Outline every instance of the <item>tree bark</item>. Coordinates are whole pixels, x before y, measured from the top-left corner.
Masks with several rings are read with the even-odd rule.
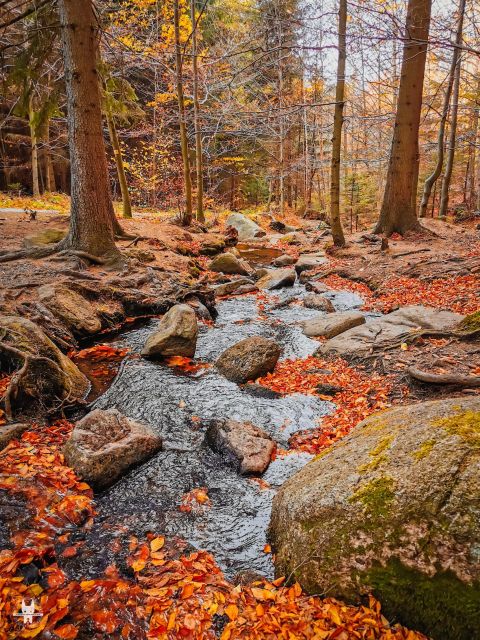
[[[202,136],[200,126],[200,107],[198,81],[199,77],[198,67],[197,42],[197,27],[195,9],[195,0],[191,0],[192,43],[193,86],[194,125],[195,129],[196,168],[197,194],[196,213],[198,222],[205,222],[203,199],[204,188],[203,187],[203,159]]]
[[[35,121],[35,112],[33,95],[30,95],[29,102],[29,123],[31,139],[31,155],[32,177],[32,192],[34,197],[38,197],[40,194],[39,167],[38,137],[37,130],[37,125]]]
[[[345,240],[340,217],[340,168],[342,141],[343,113],[344,107],[345,81],[346,51],[347,0],[339,0],[338,46],[338,57],[337,68],[336,91],[332,145],[331,172],[330,199],[330,220],[333,239],[335,246],[345,246]]]
[[[182,225],[189,226],[192,221],[192,189],[188,143],[185,109],[183,83],[183,64],[180,39],[180,24],[179,26],[180,15],[179,0],[174,0],[174,21],[175,43],[176,75],[177,95],[179,115],[180,140],[183,163],[185,198],[185,211],[182,217]]]
[[[110,140],[114,155],[122,198],[122,211],[123,218],[132,219],[132,211],[130,195],[124,167],[120,144],[114,118],[108,106],[106,116],[109,132]]]
[[[403,49],[403,57],[394,131],[383,201],[378,222],[375,228],[375,233],[383,233],[388,236],[394,232],[403,233],[421,228],[416,216],[415,197],[418,180],[419,152],[418,138],[421,112],[423,87],[431,10],[431,0],[409,0],[405,28],[406,38]]]
[[[99,28],[94,11],[92,0],[57,0],[61,27],[68,113],[68,124],[71,170],[71,212],[69,233],[59,248],[78,250],[114,261],[119,259],[121,255],[114,242],[114,214],[111,196],[102,126],[101,98],[99,80],[96,65],[98,59],[99,37]]]

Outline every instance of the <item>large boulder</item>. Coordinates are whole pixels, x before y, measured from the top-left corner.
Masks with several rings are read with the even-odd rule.
[[[282,269],[269,269],[257,282],[258,289],[273,290],[285,287],[293,286],[296,279],[295,269],[284,268]]]
[[[231,420],[216,420],[211,422],[206,433],[206,442],[213,450],[220,454],[227,464],[231,465],[242,474],[262,474],[269,465],[275,444],[266,432],[250,423],[242,423]]]
[[[186,304],[179,304],[174,306],[164,315],[159,324],[157,329],[147,340],[142,350],[142,355],[152,358],[160,357],[177,356],[193,357],[195,353],[198,334],[198,327],[196,315],[192,307]]]
[[[0,332],[5,349],[0,350],[0,367],[24,367],[23,373],[16,382],[17,390],[10,398],[13,412],[35,411],[56,408],[77,402],[85,397],[90,387],[88,380],[71,360],[65,355],[58,348],[35,323],[25,318],[17,316],[0,316]],[[13,347],[15,351],[9,351],[8,346]]]
[[[215,257],[210,263],[208,267],[211,271],[229,274],[236,274],[245,276],[253,274],[254,271],[250,265],[244,260],[235,256],[231,253],[227,252],[228,253],[223,253]]]
[[[118,479],[130,468],[149,458],[155,453],[161,449],[162,443],[161,438],[145,425],[129,419],[114,409],[105,411],[97,409],[88,414],[75,425],[74,429],[63,450],[67,464],[74,469],[77,475],[97,489],[105,488],[113,483]]]
[[[58,318],[76,335],[89,335],[94,334],[100,331],[102,327],[102,323],[95,307],[89,300],[63,283],[42,285],[38,290],[38,295],[41,302],[50,310],[52,314]]]
[[[256,379],[274,370],[274,368],[281,354],[281,349],[274,341],[263,337],[251,337],[245,339],[230,347],[221,354],[216,363],[217,369],[228,379],[234,382],[241,383]]]
[[[446,331],[454,327],[463,320],[463,316],[450,312],[422,306],[406,306],[362,326],[355,327],[328,341],[319,348],[319,353],[326,354],[363,356],[377,350],[381,350],[393,344],[411,340],[423,330]]]
[[[304,334],[310,337],[321,337],[332,338],[352,328],[365,323],[365,318],[362,313],[354,311],[349,311],[345,312],[337,312],[319,316],[303,322],[303,330]]]
[[[233,227],[238,233],[238,241],[244,241],[255,238],[265,236],[266,232],[257,224],[254,221],[239,213],[233,213],[226,219],[226,227]]]
[[[480,399],[462,397],[400,407],[372,416],[358,425],[348,436],[308,464],[284,484],[274,499],[270,532],[276,555],[277,575],[292,575],[308,591],[357,602],[361,596],[372,592],[381,601],[384,615],[423,632],[437,640],[467,640],[478,636],[480,620]]]

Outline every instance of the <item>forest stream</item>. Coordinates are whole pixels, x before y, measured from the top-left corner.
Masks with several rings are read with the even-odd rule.
[[[84,577],[99,575],[112,561],[116,537],[132,534],[140,538],[149,532],[163,533],[169,537],[177,536],[196,548],[212,552],[221,568],[229,578],[242,571],[253,570],[270,577],[274,574],[271,555],[264,552],[272,498],[279,486],[313,457],[303,452],[284,453],[292,433],[316,427],[320,417],[333,411],[334,405],[311,395],[295,394],[281,397],[268,390],[251,385],[241,386],[227,380],[211,366],[226,348],[249,336],[263,336],[274,340],[283,348],[281,359],[304,358],[314,353],[320,343],[305,336],[299,325],[301,321],[318,315],[318,311],[297,305],[278,308],[280,302],[293,298],[300,300],[306,293],[304,286],[297,282],[296,286],[269,292],[259,300],[255,294],[232,297],[218,302],[218,316],[213,326],[201,323],[194,364],[201,365],[193,371],[137,357],[148,336],[155,328],[158,320],[151,320],[143,326],[126,331],[114,338],[112,346],[130,351],[109,389],[93,402],[93,408],[105,409],[114,408],[131,418],[145,422],[163,438],[163,451],[131,472],[97,498],[97,515],[93,528],[86,534],[84,553],[68,562],[71,573]],[[261,479],[241,476],[204,443],[206,421],[217,418],[229,418],[240,421],[250,421],[268,432],[276,442],[280,450]],[[338,311],[362,306],[362,299],[353,292],[332,291],[326,294]],[[181,510],[182,500],[190,491],[204,488],[209,500],[190,509]],[[257,257],[257,265],[272,258],[264,250]],[[246,247],[251,260],[254,252]]]

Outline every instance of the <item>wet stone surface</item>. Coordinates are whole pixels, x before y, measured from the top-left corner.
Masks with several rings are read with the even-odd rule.
[[[286,448],[290,436],[297,431],[315,427],[320,417],[332,412],[334,405],[314,397],[298,394],[277,398],[257,397],[238,385],[227,380],[211,367],[188,373],[161,363],[135,358],[126,360],[110,389],[94,403],[95,408],[116,408],[130,418],[146,422],[163,438],[164,450],[120,480],[116,485],[97,497],[98,515],[86,541],[79,573],[95,575],[112,561],[115,536],[130,535],[143,536],[150,531],[171,537],[178,536],[193,546],[211,551],[221,567],[230,577],[243,570],[252,569],[271,576],[273,572],[271,556],[263,552],[273,495],[282,483],[312,458],[307,454],[294,452],[276,457],[260,481],[240,475],[222,463],[221,459],[204,442],[206,426],[201,422],[216,418],[250,421],[266,431],[282,448]],[[319,313],[296,303],[276,311],[269,308],[285,298],[306,296],[305,288],[299,285],[284,291],[277,291],[258,301],[264,306],[260,309],[255,295],[233,297],[218,304],[219,315],[214,327],[200,326],[195,360],[212,364],[224,349],[249,336],[259,335],[276,340],[284,350],[281,358],[301,358],[312,355],[319,343],[304,336],[298,323]],[[153,320],[145,326],[125,333],[115,342],[115,346],[128,347],[137,354],[157,323]],[[211,505],[197,505],[189,512],[179,510],[184,494],[201,487],[207,488]],[[357,296],[332,291],[329,295],[337,309],[356,307]],[[76,562],[72,561],[70,571],[76,573]]]

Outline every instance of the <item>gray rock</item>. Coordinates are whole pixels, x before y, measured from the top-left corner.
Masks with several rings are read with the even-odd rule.
[[[292,265],[297,261],[297,259],[287,254],[278,257],[273,260],[272,264],[277,267],[284,267]]]
[[[3,335],[3,342],[14,347],[24,354],[31,357],[23,374],[18,382],[18,391],[11,399],[14,413],[24,410],[41,412],[59,406],[62,402],[66,405],[75,403],[85,397],[89,389],[90,385],[87,379],[70,359],[60,351],[57,347],[36,324],[22,317],[16,316],[0,316],[0,331]]]
[[[343,600],[358,602],[361,596],[372,592],[382,603],[383,614],[438,640],[477,638],[480,620],[480,401],[478,397],[441,400],[400,407],[372,416],[360,424],[345,438],[307,465],[284,484],[274,499],[270,532],[275,552],[277,575],[292,575],[309,593],[324,593]]]
[[[262,237],[266,235],[266,232],[258,225],[254,221],[239,213],[232,213],[227,219],[225,223],[227,227],[230,226],[236,229],[238,233],[238,240],[243,241],[258,237]]]
[[[91,335],[99,332],[102,328],[102,323],[95,306],[83,296],[66,285],[62,283],[52,283],[43,286],[38,289],[38,294],[40,301],[76,335]]]
[[[238,279],[218,285],[213,287],[215,295],[215,297],[222,297],[231,294],[241,287],[248,285],[256,286],[254,285],[253,281],[247,278],[238,278]]]
[[[9,423],[11,424],[0,425],[0,450],[4,449],[8,445],[10,441],[15,439],[19,439],[23,432],[29,429],[29,425],[25,423]]]
[[[294,285],[296,278],[295,269],[283,268],[285,269],[274,269],[270,270],[257,281],[257,285],[259,289],[273,290]]]
[[[142,355],[153,358],[157,357],[174,356],[178,356],[193,357],[195,353],[198,334],[198,326],[195,312],[189,305],[183,304],[179,304],[174,306],[164,315],[159,324],[157,330],[147,340],[142,351]]]
[[[376,350],[382,350],[393,342],[407,341],[412,339],[421,329],[431,329],[441,331],[454,327],[462,320],[463,316],[450,312],[422,306],[407,306],[375,320],[363,326],[353,328],[339,336],[329,340],[319,348],[319,353],[344,355],[351,354],[362,356]]]
[[[244,339],[223,352],[216,362],[217,369],[228,379],[234,382],[241,383],[256,379],[272,371],[276,364],[281,353],[281,349],[274,341],[258,336]]]
[[[220,454],[227,463],[235,468],[242,474],[262,474],[268,467],[275,445],[267,433],[250,423],[242,423],[231,420],[217,420],[210,424],[206,434],[207,444],[215,451]]]
[[[365,323],[365,317],[359,312],[350,311],[346,312],[339,312],[331,313],[326,316],[322,315],[307,321],[303,322],[303,330],[304,334],[310,337],[317,337],[324,336],[328,338],[332,338],[352,328]]]
[[[222,253],[215,257],[210,263],[208,268],[212,271],[230,274],[247,275],[251,275],[255,272],[250,265],[244,260],[235,256],[231,253]]]
[[[129,419],[114,409],[105,411],[97,409],[87,415],[75,425],[73,432],[64,447],[64,453],[67,464],[84,480],[97,489],[105,488],[115,482],[129,469],[147,459],[162,448],[162,440],[149,427]]]
[[[319,294],[311,293],[304,298],[303,303],[306,308],[310,308],[326,312],[327,313],[335,313],[335,308],[331,301],[327,298]]]
[[[312,270],[324,264],[328,261],[326,257],[322,256],[310,255],[301,255],[295,265],[295,270],[298,275],[303,272]]]

